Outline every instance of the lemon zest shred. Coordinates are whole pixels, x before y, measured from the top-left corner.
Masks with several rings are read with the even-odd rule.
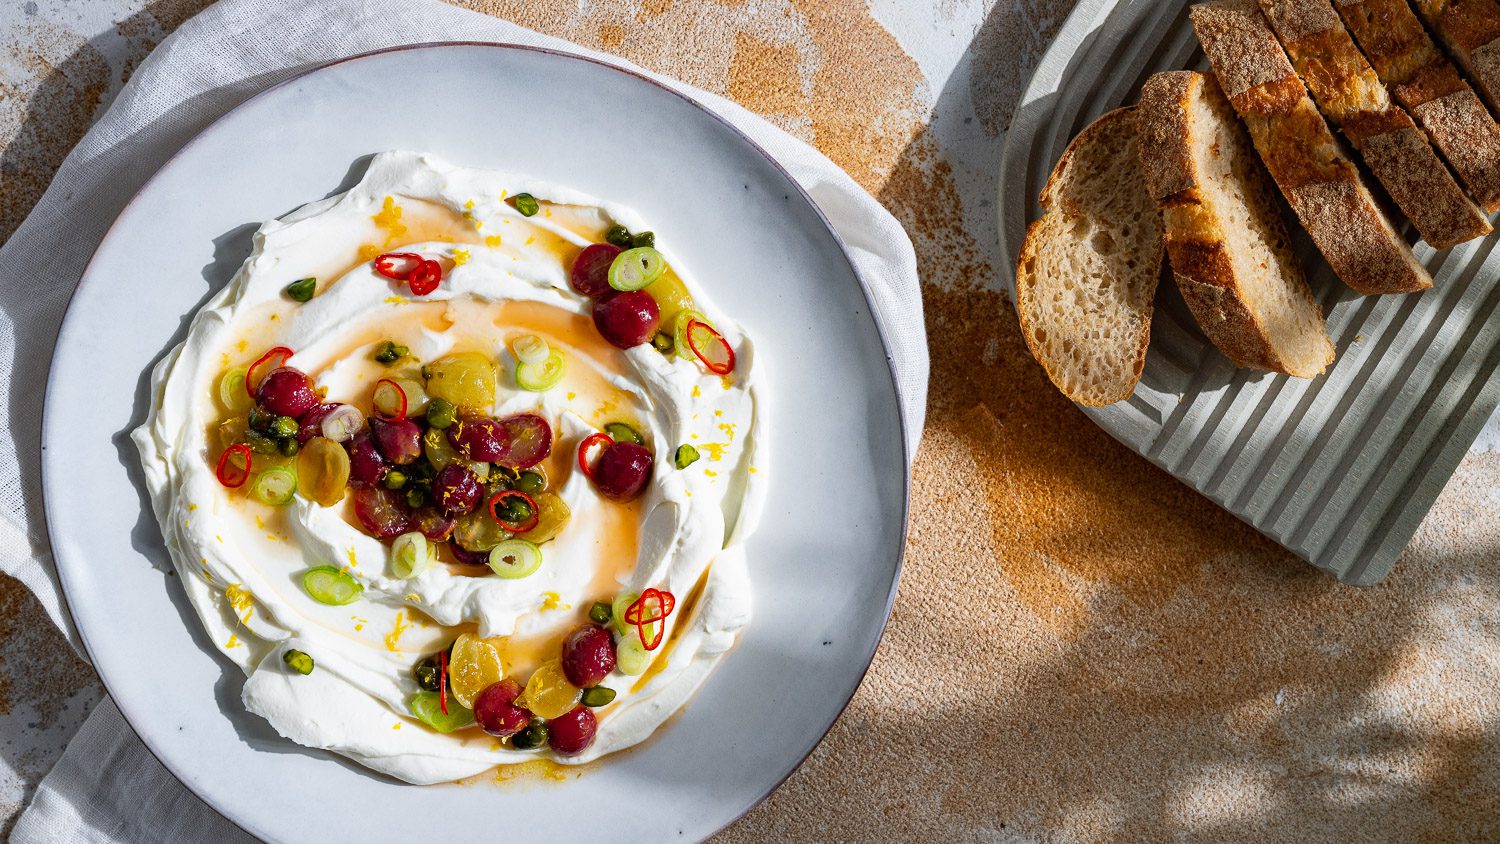
[[[386,195],[383,201],[381,211],[371,217],[372,221],[379,227],[387,231],[386,246],[390,246],[406,233],[408,229],[402,222],[402,209],[395,201],[394,196]]]
[[[225,590],[225,596],[236,611],[248,614],[253,609],[254,603],[253,593],[239,583],[230,583]]]
[[[489,235],[484,238],[484,244],[490,248],[499,248],[502,244],[502,237],[499,235]]]
[[[562,602],[559,593],[552,591],[547,591],[543,593],[544,600],[542,607],[543,610],[563,610],[572,609],[571,605]]]
[[[466,249],[455,249],[452,253],[452,258],[456,266],[461,266],[467,263],[471,259],[470,251]]]
[[[385,637],[385,645],[388,650],[394,652],[399,652],[400,650],[398,643],[399,639],[402,634],[409,626],[406,621],[404,611],[398,611],[396,615],[394,628],[391,633]]]

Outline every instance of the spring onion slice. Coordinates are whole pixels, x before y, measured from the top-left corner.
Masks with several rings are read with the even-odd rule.
[[[341,443],[350,440],[365,424],[364,414],[356,407],[345,404],[338,407],[328,413],[321,421],[321,429],[323,436],[332,441]]]
[[[634,634],[634,626],[625,621],[624,615],[628,608],[640,598],[639,593],[625,592],[618,595],[612,603],[612,620],[617,631],[623,636]]]
[[[674,347],[678,356],[690,360],[695,360],[696,358],[688,343],[687,331],[689,323],[694,320],[708,324],[707,318],[699,311],[691,309],[682,309],[674,319],[673,327],[674,339]]]
[[[283,466],[272,466],[259,473],[251,488],[251,495],[257,500],[272,506],[282,506],[291,502],[297,490],[297,476],[291,469]]]
[[[247,411],[251,405],[251,400],[244,387],[247,369],[243,367],[236,367],[225,373],[221,379],[218,387],[220,400],[225,409],[233,413],[239,413]]]
[[[337,606],[346,605],[358,599],[363,591],[363,587],[354,577],[332,566],[325,565],[309,569],[303,576],[303,587],[313,599],[323,604]]]
[[[520,362],[533,366],[537,366],[546,362],[551,352],[550,347],[544,339],[534,334],[527,334],[516,338],[512,343],[512,350]]]
[[[430,543],[421,531],[412,531],[398,536],[392,545],[391,556],[391,565],[393,573],[400,579],[408,579],[420,576],[430,569],[437,559],[437,549],[435,543]]]
[[[441,733],[449,733],[468,726],[474,723],[473,711],[450,698],[448,706],[449,712],[445,714],[441,709],[439,692],[421,691],[412,696],[409,706],[412,714],[424,723]]]
[[[661,252],[651,247],[638,247],[628,249],[616,256],[608,271],[608,284],[616,290],[628,292],[642,289],[655,282],[664,272],[666,265],[665,259]]]
[[[544,392],[558,385],[566,373],[566,360],[559,351],[552,350],[541,365],[534,365],[523,361],[517,364],[515,376],[518,385],[523,389],[534,392]]]
[[[513,538],[502,541],[490,551],[489,566],[496,575],[506,579],[517,579],[529,576],[539,569],[542,563],[542,552],[538,545],[526,539]]]
[[[624,636],[618,642],[616,650],[616,666],[622,673],[632,676],[638,676],[644,673],[651,663],[652,653],[646,650],[639,637],[633,634]]]

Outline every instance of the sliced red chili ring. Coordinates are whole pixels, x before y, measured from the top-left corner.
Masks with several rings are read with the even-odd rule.
[[[685,332],[690,349],[711,373],[725,376],[734,370],[736,360],[734,350],[723,336],[707,323],[694,319],[690,319]]]
[[[442,267],[437,261],[429,259],[421,262],[419,266],[411,271],[407,279],[412,295],[422,296],[432,292],[438,287],[442,277]]]
[[[447,699],[448,657],[447,650],[439,651],[439,664],[440,708],[441,712],[445,715],[449,714]]]
[[[220,483],[229,489],[237,488],[243,485],[249,477],[252,455],[250,447],[242,443],[229,446],[221,455],[216,465],[216,476]],[[231,460],[231,455],[240,455],[240,460],[238,464]]]
[[[245,378],[245,388],[247,393],[252,399],[256,397],[256,389],[265,375],[284,365],[286,361],[294,354],[293,350],[284,346],[276,346],[266,352],[252,364],[247,370]]]
[[[613,439],[607,434],[600,432],[586,437],[580,444],[578,454],[578,465],[584,476],[592,480],[592,463],[594,458],[589,453],[595,446],[606,447],[613,443]]]
[[[387,278],[398,281],[407,281],[418,268],[422,266],[425,260],[421,254],[406,252],[383,253],[373,260],[373,266],[376,272]],[[409,266],[400,266],[405,261]]]
[[[629,606],[624,614],[625,621],[637,627],[637,633],[644,648],[649,651],[659,647],[664,636],[665,628],[664,621],[671,613],[675,607],[675,596],[669,591],[648,588],[642,594],[640,598]],[[659,614],[647,615],[647,602],[654,604]]]
[[[373,408],[389,419],[400,420],[407,418],[409,409],[408,398],[403,388],[396,381],[389,379],[381,379],[375,384],[372,396]],[[387,414],[382,410],[383,405],[394,409],[395,413]]]
[[[649,623],[663,619],[675,609],[675,596],[669,591],[647,588],[638,599],[627,608],[624,614],[625,621],[630,624]],[[647,606],[648,601],[654,604],[656,608],[660,610],[660,615],[643,616]]]
[[[525,533],[534,529],[539,524],[540,516],[539,508],[535,500],[528,494],[514,490],[508,490],[497,493],[490,498],[487,506],[492,518],[509,532],[516,534]],[[530,509],[530,515],[525,521],[517,522],[509,520],[502,516],[500,511],[502,504],[513,498],[518,498],[524,501]]]

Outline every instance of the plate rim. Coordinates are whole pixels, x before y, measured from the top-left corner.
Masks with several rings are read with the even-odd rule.
[[[901,476],[900,544],[896,552],[890,587],[885,597],[879,634],[873,638],[857,679],[835,715],[817,737],[771,785],[708,835],[716,835],[739,821],[781,787],[802,766],[842,718],[865,679],[888,626],[903,572],[910,530],[912,450],[910,425],[886,325],[881,321],[867,280],[859,271],[843,238],[811,195],[775,157],[742,130],[696,98],[639,70],[596,57],[554,48],[513,42],[462,39],[429,41],[383,47],[330,60],[299,70],[240,101],[202,126],[180,146],[131,194],[104,232],[69,295],[49,359],[41,420],[43,514],[47,538],[60,586],[59,592],[69,620],[99,681],[127,725],[155,760],[206,806],[240,830],[257,834],[197,789],[145,736],[135,720],[149,720],[123,706],[95,659],[90,637],[73,614],[71,592],[82,585],[73,583],[55,537],[51,514],[59,486],[52,482],[52,458],[47,457],[52,428],[54,379],[62,342],[76,316],[74,302],[93,271],[100,252],[114,239],[122,219],[151,187],[191,149],[234,114],[296,82],[338,66],[395,53],[462,47],[475,47],[536,53],[566,60],[580,61],[630,77],[676,97],[730,132],[785,178],[827,231],[858,284],[883,350],[896,407],[904,470]]]

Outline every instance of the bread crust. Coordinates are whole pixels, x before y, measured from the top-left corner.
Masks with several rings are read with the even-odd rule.
[[[1229,251],[1228,234],[1203,192],[1206,174],[1200,173],[1193,152],[1193,140],[1198,134],[1190,106],[1195,97],[1221,97],[1210,77],[1190,70],[1154,74],[1141,89],[1141,160],[1152,195],[1163,211],[1167,251],[1175,280],[1194,317],[1209,340],[1237,366],[1259,368],[1300,377],[1317,376],[1334,358],[1333,346],[1324,335],[1327,353],[1316,369],[1298,367],[1278,353],[1269,330],[1249,305]],[[1291,284],[1310,307],[1316,308],[1295,257],[1285,246],[1281,253]],[[1280,213],[1273,210],[1265,219],[1282,245],[1289,242]],[[1272,201],[1264,172],[1259,174],[1261,183],[1247,186]]]
[[[1467,73],[1492,110],[1500,114],[1500,4],[1493,0],[1411,0],[1421,17],[1444,44]]]
[[[1431,278],[1372,195],[1357,167],[1336,139],[1302,85],[1255,0],[1218,0],[1193,6],[1189,16],[1218,81],[1249,129],[1254,145],[1283,194],[1341,281],[1362,294],[1408,293],[1431,288]]]
[[[1335,9],[1380,78],[1400,104],[1417,120],[1463,183],[1470,196],[1489,214],[1500,209],[1500,128],[1472,88],[1433,41],[1406,0],[1335,0]]]
[[[1329,0],[1259,0],[1259,4],[1323,115],[1340,129],[1362,156],[1368,168],[1424,238],[1432,246],[1441,250],[1488,234],[1492,229],[1483,212],[1469,199],[1408,114],[1393,101],[1375,70],[1360,52]]]
[[[1084,394],[1071,388],[1063,364],[1052,359],[1036,339],[1036,327],[1031,320],[1033,305],[1031,297],[1039,281],[1028,268],[1034,266],[1052,234],[1048,230],[1061,219],[1083,213],[1067,201],[1063,187],[1074,158],[1100,134],[1113,129],[1116,123],[1128,120],[1133,130],[1138,111],[1134,106],[1116,109],[1098,118],[1073,139],[1058,160],[1039,196],[1044,214],[1028,226],[1018,261],[1016,276],[1016,305],[1022,334],[1033,357],[1040,363],[1055,386],[1073,401],[1088,406],[1105,406],[1131,397],[1143,371],[1150,338],[1151,299],[1148,295],[1143,313],[1137,315],[1141,328],[1129,356],[1128,370],[1119,381],[1119,389],[1109,394],[1097,396]],[[1164,248],[1157,232],[1152,274],[1159,275]]]

